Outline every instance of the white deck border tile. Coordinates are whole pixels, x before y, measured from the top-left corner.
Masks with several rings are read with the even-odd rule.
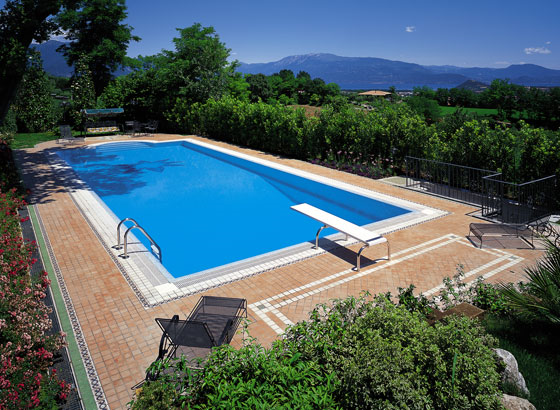
[[[358,272],[349,269],[289,290],[280,293],[276,295],[248,305],[251,310],[278,334],[284,333],[284,329],[277,325],[268,315],[273,315],[287,326],[294,323],[277,309],[351,281],[371,274],[390,266],[397,264],[423,254],[454,243],[466,245],[472,248],[472,244],[464,238],[454,234],[448,234],[396,252],[393,256],[406,255],[400,258],[395,258],[379,266]],[[500,250],[492,250],[473,248],[477,251],[488,253],[496,258],[484,264],[465,273],[462,280],[464,281],[496,265],[497,267],[481,275],[484,280],[521,262],[525,258]],[[443,289],[445,285],[441,284],[431,289],[421,292],[426,296],[434,295]],[[304,294],[300,294],[276,303],[272,302],[294,293],[298,293],[305,290]],[[319,287],[315,286],[337,279],[339,280]],[[507,261],[509,263],[501,264]],[[351,272],[353,275],[348,276]]]

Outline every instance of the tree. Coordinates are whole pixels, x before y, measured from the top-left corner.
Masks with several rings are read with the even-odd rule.
[[[122,66],[126,58],[126,51],[131,41],[140,41],[139,37],[132,35],[133,27],[121,22],[127,18],[127,8],[124,0],[79,0],[79,9],[67,8],[57,16],[57,20],[62,28],[67,31],[66,38],[72,42],[61,46],[59,50],[63,51],[69,65],[73,65],[84,55],[89,58],[89,66],[91,70],[96,96],[100,95],[112,77],[112,73]]]
[[[163,51],[164,60],[159,60],[166,65],[168,79],[179,91],[179,96],[186,98],[192,102],[202,102],[212,97],[218,98],[226,91],[232,73],[231,66],[237,64],[227,62],[230,51],[220,40],[213,27],[203,27],[198,22],[189,28],[177,29],[181,35],[173,40],[175,47],[175,51]]]
[[[43,70],[41,58],[37,52],[31,52],[29,59],[29,65],[24,75],[14,101],[13,107],[18,125],[19,131],[36,132],[46,131],[54,126],[56,121],[56,116],[54,104],[51,94],[53,87],[44,70]]]
[[[432,123],[436,121],[440,116],[440,110],[439,106],[435,100],[429,99],[425,97],[419,96],[414,95],[406,100],[407,104],[417,113],[421,115],[425,118],[428,123]]]
[[[498,116],[502,119],[511,119],[513,111],[517,109],[517,106],[515,90],[512,83],[511,85],[508,80],[495,79],[488,88],[484,92],[486,100],[487,99],[491,106],[497,108],[498,112]]]
[[[7,0],[3,8],[0,12],[0,125],[2,124],[27,67],[27,51],[32,41],[42,42],[48,39],[50,34],[57,30],[56,22],[46,19],[58,13],[62,5],[70,9],[74,6],[75,0]]]
[[[165,123],[167,115],[179,99],[188,104],[199,102],[205,102],[210,98],[219,98],[226,94],[243,96],[245,91],[239,76],[235,72],[236,62],[231,63],[227,61],[230,50],[222,43],[212,27],[203,27],[198,23],[188,28],[178,29],[180,36],[173,39],[175,50],[164,50],[155,56],[139,57],[136,61],[136,67],[132,73],[117,78],[110,83],[99,99],[103,105],[112,105],[113,102],[124,108],[126,113],[141,118],[155,118]]]
[[[273,95],[269,82],[264,74],[256,74],[252,75],[250,74],[246,76],[246,80],[249,84],[250,98],[252,102],[258,102],[259,99],[266,103]]]
[[[70,115],[74,124],[79,127],[83,126],[84,117],[82,113],[82,109],[93,108],[95,104],[95,95],[91,72],[88,65],[88,59],[86,56],[82,56],[76,63],[74,73],[71,81],[72,101]]]

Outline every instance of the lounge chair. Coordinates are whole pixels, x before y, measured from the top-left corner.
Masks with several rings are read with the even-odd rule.
[[[163,333],[161,338],[157,360],[184,356],[196,368],[199,361],[203,361],[213,348],[225,344],[229,344],[234,336],[242,318],[247,317],[247,299],[206,296],[202,296],[186,320],[180,320],[178,315],[174,315],[171,319],[163,318],[155,318],[156,322],[161,328]],[[152,379],[157,378],[157,374],[147,374],[146,379]]]
[[[374,232],[361,227],[350,222],[305,203],[297,205],[291,206],[292,209],[320,222],[324,225],[317,231],[315,241],[315,249],[318,249],[318,241],[320,232],[325,228],[330,227],[346,235],[356,239],[364,243],[357,255],[356,270],[360,271],[360,257],[364,249],[370,246],[383,243],[387,243],[388,260],[391,260],[389,243],[386,238]]]
[[[484,239],[492,238],[496,239],[501,237],[520,238],[534,249],[533,239],[534,237],[534,232],[531,228],[524,224],[504,224],[482,223],[471,223],[469,226],[469,232],[468,239],[472,235],[479,239],[480,243],[480,248],[482,248]]]

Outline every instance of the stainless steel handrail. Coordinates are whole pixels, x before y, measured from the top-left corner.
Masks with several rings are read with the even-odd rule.
[[[120,228],[123,223],[127,221],[130,221],[134,223],[134,225],[128,228],[125,233],[123,243],[124,241],[124,250],[123,254],[119,255],[120,257],[125,258],[129,257],[127,250],[128,240],[128,235],[130,231],[136,228],[140,230],[146,237],[150,241],[152,245],[156,247],[158,251],[158,257],[161,263],[162,261],[162,252],[160,247],[146,231],[132,218],[126,218],[121,220],[117,227],[117,232],[118,242],[114,249],[121,249],[120,242]]]
[[[119,223],[117,227],[117,245],[113,247],[115,248],[113,249],[121,249],[120,238],[120,229],[123,223],[127,221],[129,221],[133,222],[135,226],[139,226],[139,224],[132,218],[123,218]]]

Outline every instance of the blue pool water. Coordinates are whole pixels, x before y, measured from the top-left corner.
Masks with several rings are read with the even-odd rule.
[[[319,223],[290,209],[292,205],[305,202],[359,225],[363,225],[404,214],[409,210],[359,195],[185,141],[164,143],[133,142],[104,144],[99,146],[59,151],[58,155],[66,161],[120,219],[132,217],[149,233],[162,249],[164,267],[176,278],[262,254],[314,239]],[[150,249],[149,242],[139,233],[137,237]],[[333,230],[324,230],[322,236],[332,234]]]

